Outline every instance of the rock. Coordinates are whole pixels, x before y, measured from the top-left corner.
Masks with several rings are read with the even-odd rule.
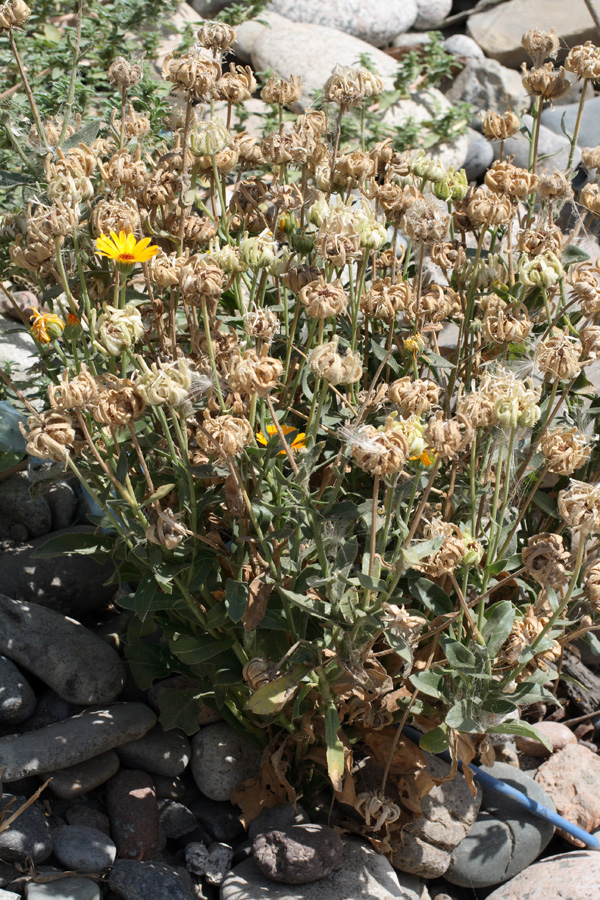
[[[244,831],[239,819],[240,809],[228,802],[218,802],[205,797],[201,797],[190,804],[190,808],[201,826],[211,835],[213,840],[219,842],[231,843],[241,836]]]
[[[308,816],[302,807],[298,805],[295,808],[290,804],[283,806],[277,806],[263,809],[256,818],[251,821],[248,828],[248,836],[252,841],[258,835],[271,830],[282,830],[294,825],[307,823],[310,821]]]
[[[20,733],[34,731],[74,715],[83,710],[82,704],[73,704],[61,698],[52,690],[48,688],[37,695],[37,704],[33,714],[19,729]]]
[[[118,756],[112,749],[105,753],[97,755],[91,759],[57,771],[45,773],[45,777],[51,777],[50,790],[58,797],[65,799],[75,798],[88,792],[103,784],[117,772],[120,764]]]
[[[339,835],[330,826],[314,824],[291,825],[283,830],[274,830],[258,834],[253,843],[253,858],[258,868],[270,879],[288,884],[304,884],[318,880],[339,870],[342,864],[343,844]]]
[[[21,895],[13,892],[14,891],[8,891],[0,888],[0,900],[20,900]]]
[[[454,884],[471,888],[485,887],[507,881],[535,861],[550,841],[554,833],[554,828],[551,824],[527,811],[511,800],[483,786],[481,810],[475,823],[468,834],[454,850],[444,878]],[[548,795],[531,777],[506,763],[496,763],[491,767],[482,766],[481,771],[494,776],[554,811],[554,804]]]
[[[480,123],[477,113],[483,110],[491,109],[503,114],[508,107],[519,114],[529,107],[529,96],[523,86],[521,74],[500,64],[496,60],[472,58],[467,60],[464,66],[454,79],[451,86],[445,93],[446,98],[453,104],[463,101],[471,104],[475,123]]]
[[[559,814],[576,824],[585,831],[592,832],[600,826],[600,757],[586,748],[576,744],[569,744],[563,749],[554,754],[536,770],[535,780],[551,797]],[[565,838],[576,845],[581,846],[576,840],[561,832]]]
[[[121,746],[117,752],[122,764],[130,768],[139,768],[151,773],[166,776],[176,776],[182,773],[188,765],[191,755],[191,748],[189,740],[182,732],[174,731],[165,732],[159,724],[140,739]]]
[[[110,822],[107,816],[99,810],[83,804],[79,804],[70,807],[65,813],[64,818],[69,825],[86,827],[101,831],[106,835],[110,835]]]
[[[599,125],[600,107],[600,97],[585,100],[584,111],[578,136],[578,144],[582,147],[594,147],[600,144],[600,129]],[[578,103],[571,103],[566,105],[550,108],[542,112],[541,122],[557,134],[562,134],[562,125],[564,116],[564,128],[570,135],[574,131],[579,105]]]
[[[319,0],[306,0],[301,5],[294,0],[272,0],[268,8],[293,21],[320,25],[335,29],[379,47],[387,46],[397,34],[407,32],[413,25],[417,17],[417,4],[421,5],[421,0],[373,0],[366,6],[362,0],[328,0],[327,4]]]
[[[0,724],[19,724],[29,718],[34,712],[36,705],[36,697],[31,687],[19,670],[10,659],[0,654]]]
[[[383,115],[382,122],[389,127],[401,128],[411,120],[417,124],[426,122],[449,111],[452,107],[449,101],[437,88],[431,88],[425,91],[413,92],[409,99],[401,100],[389,107]],[[468,152],[469,138],[466,133],[457,137],[451,142],[435,144],[427,148],[427,154],[439,158],[446,168],[460,169],[463,165]]]
[[[494,160],[494,149],[490,142],[481,134],[471,129],[469,132],[470,138],[466,159],[463,165],[469,182],[479,182],[483,177]]]
[[[578,851],[552,856],[536,863],[522,872],[506,884],[487,895],[487,900],[557,900],[591,900],[597,896],[600,879],[600,854],[596,851]]]
[[[116,847],[112,840],[106,834],[99,830],[83,826],[75,826],[65,825],[53,831],[54,853],[60,863],[68,869],[84,874],[98,873],[112,864],[116,857]]]
[[[194,9],[201,17],[210,18],[216,15],[228,5],[231,3],[231,0],[193,0],[192,5]]]
[[[116,861],[109,874],[108,883],[110,888],[125,900],[159,900],[159,898],[168,898],[168,900],[196,900],[190,875],[185,869],[154,862],[143,862],[122,859]]]
[[[567,726],[557,722],[547,721],[543,721],[536,724],[535,728],[548,739],[552,746],[552,751],[547,750],[543,744],[531,738],[520,736],[516,736],[516,745],[518,750],[530,756],[544,759],[550,756],[552,752],[564,749],[569,744],[577,744],[577,738]]]
[[[0,758],[4,767],[3,780],[7,782],[15,781],[23,777],[66,768],[97,756],[127,741],[140,737],[156,723],[155,714],[142,703],[120,703],[104,709],[87,710],[77,715],[35,731],[19,735],[11,735],[0,738]]]
[[[186,784],[180,777],[172,777],[172,778],[156,775],[154,775],[154,781],[156,793],[158,799],[168,799],[174,801],[180,801],[186,794]]]
[[[125,859],[142,860],[152,859],[158,850],[159,838],[159,812],[152,778],[144,771],[122,770],[113,777],[107,785],[106,800],[107,809],[111,825],[111,833],[116,844],[118,856]]]
[[[417,0],[417,17],[413,27],[418,30],[428,31],[438,28],[449,14],[452,8],[452,0]]]
[[[209,884],[218,885],[222,883],[225,877],[230,870],[233,857],[233,850],[229,845],[221,843],[213,843],[207,848],[203,843],[193,842],[186,845],[184,852],[186,869],[190,872],[199,876],[205,876]]]
[[[50,507],[52,520],[52,531],[67,529],[72,523],[77,510],[78,502],[76,494],[72,486],[66,482],[60,482],[55,484],[43,495]]]
[[[188,834],[196,828],[198,823],[194,814],[187,806],[169,799],[163,799],[158,802],[160,822],[167,838],[176,839]]]
[[[450,864],[451,854],[469,832],[477,817],[481,801],[481,792],[479,788],[474,798],[465,780],[460,774],[453,779],[436,786],[421,800],[422,816],[403,829],[398,838],[394,840],[391,861],[394,867],[401,871],[432,878],[442,876]],[[449,764],[429,753],[425,753],[428,768],[435,777],[444,777],[449,772]]]
[[[11,364],[12,379],[16,382],[18,387],[23,387],[26,395],[37,392],[37,388],[28,374],[30,368],[39,361],[39,355],[33,339],[20,322],[16,323],[4,315],[0,315],[0,366],[4,369],[7,363]]]
[[[19,876],[20,872],[15,868],[4,861],[0,860],[0,889],[10,884],[13,880]]]
[[[30,537],[38,537],[46,534],[52,529],[52,516],[49,504],[44,496],[39,496],[33,500],[30,491],[31,485],[26,472],[18,472],[0,483],[0,515],[3,527],[13,524],[18,524],[26,527]]]
[[[122,689],[125,678],[125,667],[116,651],[78,622],[37,604],[27,604],[0,594],[0,651],[36,675],[66,701],[81,704],[103,704],[114,700]]]
[[[431,42],[430,35],[426,32],[408,32],[403,34],[399,34],[394,38],[393,45],[395,47],[406,47],[425,46]]]
[[[566,167],[570,150],[570,142],[562,135],[556,134],[545,126],[541,124],[538,151],[538,172],[542,174],[548,172],[552,172],[556,167],[564,171]],[[504,142],[504,158],[514,156],[513,164],[527,169],[529,162],[529,142],[525,135],[519,132]],[[532,118],[528,113],[521,117],[522,124],[531,130],[533,122]],[[577,166],[581,159],[581,150],[577,146],[574,158],[573,165]],[[500,157],[500,142],[494,142],[493,146],[496,160]]]
[[[483,52],[477,43],[471,38],[464,34],[455,34],[446,38],[443,43],[444,47],[448,52],[465,59],[485,59]]]
[[[562,669],[573,681],[564,680],[564,693],[573,703],[577,707],[579,714],[588,715],[597,712],[600,707],[600,677],[581,662],[571,653],[565,652]]]
[[[52,839],[50,826],[38,803],[34,803],[22,812],[7,830],[0,833],[0,859],[9,862],[25,863],[29,856],[35,864],[42,862],[52,853]],[[28,799],[24,796],[5,793],[0,800],[0,808],[4,817],[13,815]]]
[[[516,68],[524,61],[530,66],[529,56],[521,46],[521,39],[524,32],[532,28],[554,27],[560,39],[561,48],[574,46],[588,40],[596,40],[597,35],[595,27],[584,0],[575,0],[567,5],[561,0],[509,0],[487,10],[471,15],[468,20],[467,30],[469,34],[479,45],[486,56]]]
[[[48,541],[47,537],[37,538],[22,546],[0,554],[0,569],[2,573],[2,588],[5,594],[17,600],[36,603],[49,607],[62,614],[77,617],[109,602],[115,594],[115,586],[103,584],[114,574],[114,564],[110,562],[99,564],[91,557],[73,553],[63,553],[59,556],[47,559],[33,558],[32,553]],[[63,533],[92,533],[94,528],[79,526],[63,532],[56,532],[50,537],[54,538]]]
[[[225,723],[217,723],[203,728],[192,738],[192,759],[191,764],[192,774],[201,792],[211,799],[219,801],[229,800],[231,792],[242,780],[258,776],[262,756],[259,749]]]
[[[37,883],[31,882],[26,886],[25,893],[26,900],[101,900],[102,894],[100,886],[90,879],[86,878],[66,877],[44,883]]]
[[[271,900],[356,900],[420,900],[422,894],[420,881],[413,876],[395,872],[386,858],[371,847],[356,840],[349,840],[344,842],[342,867],[337,872],[311,884],[294,887],[279,884],[268,879],[260,872],[253,859],[248,859],[228,874],[221,887],[220,900],[254,900],[258,897],[267,897]]]

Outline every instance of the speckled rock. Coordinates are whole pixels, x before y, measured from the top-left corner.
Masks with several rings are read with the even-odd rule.
[[[565,725],[558,722],[543,721],[536,724],[536,729],[546,737],[552,746],[552,751],[548,750],[542,743],[523,736],[516,736],[516,745],[518,750],[528,755],[541,759],[547,758],[554,752],[564,749],[568,744],[577,744],[577,739],[573,732]]]
[[[67,809],[64,815],[67,824],[74,826],[81,826],[98,830],[110,836],[110,822],[107,816],[100,810],[90,806],[81,803],[72,806]]]
[[[8,830],[0,833],[0,858],[7,862],[17,862],[24,863],[30,856],[35,864],[46,860],[52,851],[52,838],[49,824],[43,813],[40,805],[36,802],[27,808],[12,824]],[[0,800],[0,809],[6,817],[16,811],[28,799],[24,796],[5,793]]]
[[[188,765],[191,755],[191,748],[189,740],[182,732],[174,731],[166,731],[158,724],[141,739],[121,746],[117,751],[122,764],[130,768],[139,768],[151,773],[166,776],[176,776],[182,773]]]
[[[52,777],[49,789],[58,797],[65,799],[75,798],[81,795],[85,794],[104,783],[118,771],[120,763],[117,754],[111,750],[76,765],[57,771],[45,773],[44,778]]]
[[[217,885],[221,884],[230,870],[233,857],[233,850],[229,845],[221,843],[214,843],[206,847],[203,843],[192,842],[186,845],[184,852],[185,866],[188,871],[196,875],[205,877],[209,884]]]
[[[549,857],[531,866],[487,896],[487,900],[594,900],[598,895],[598,886],[600,882],[600,853],[592,851],[576,851]]]
[[[66,825],[54,830],[53,835],[53,843],[54,853],[61,864],[68,869],[84,874],[98,873],[112,864],[116,857],[116,847],[112,840],[103,832],[97,829],[81,826],[72,826]]]
[[[125,900],[164,900],[196,900],[190,875],[184,868],[176,867],[154,862],[141,862],[133,860],[117,860],[110,872],[108,881],[109,887]]]
[[[251,821],[248,828],[248,836],[252,841],[258,835],[267,831],[285,829],[293,825],[307,823],[310,821],[308,816],[304,809],[298,804],[295,809],[291,804],[287,804],[263,809],[256,818]]]
[[[542,124],[540,128],[538,163],[538,173],[552,172],[555,168],[565,170],[570,151],[570,143],[564,135],[555,133]],[[529,147],[529,141],[524,134],[519,132],[504,142],[504,157],[513,156],[514,165],[528,169]],[[532,117],[528,114],[521,116],[521,123],[531,130],[533,122]],[[581,150],[577,146],[574,158],[574,166],[578,165],[581,160]],[[500,151],[500,142],[494,142],[495,157],[499,159]]]
[[[127,741],[140,737],[156,723],[156,715],[142,703],[120,703],[104,709],[87,710],[77,715],[32,732],[6,736],[0,739],[0,758],[4,767],[3,780],[9,782],[28,776],[65,768],[93,758]]]
[[[0,888],[0,900],[20,900],[21,895],[12,891],[5,890]]]
[[[118,696],[125,681],[125,666],[116,651],[78,622],[37,604],[25,604],[0,593],[0,650],[15,662],[35,674],[65,700],[80,704],[101,704],[110,702]]]
[[[147,773],[134,770],[122,770],[108,782],[106,794],[107,809],[111,824],[111,833],[116,845],[118,856],[124,859],[131,859],[140,861],[152,859],[156,855],[159,844],[159,811],[152,779]]]
[[[559,814],[581,827],[585,831],[592,832],[600,826],[600,757],[587,748],[576,744],[570,744],[552,756],[537,769],[534,779],[551,797]],[[578,842],[563,833],[566,838],[579,846]]]
[[[211,799],[219,801],[229,800],[231,792],[242,780],[254,777],[258,774],[261,760],[261,753],[259,749],[225,723],[217,723],[205,727],[192,738],[192,755],[191,768],[194,779],[202,793]]]
[[[158,800],[160,823],[167,838],[176,839],[188,834],[196,828],[198,824],[195,816],[191,810],[183,804],[169,799]]]
[[[330,826],[314,824],[291,825],[285,829],[263,832],[254,839],[252,851],[255,863],[262,873],[272,880],[289,884],[304,884],[318,880],[340,869],[342,864],[343,843],[339,835]]]
[[[508,107],[518,113],[525,111],[529,105],[529,96],[523,86],[521,73],[501,65],[498,61],[481,58],[469,58],[460,72],[457,73],[445,95],[452,104],[462,101],[470,103],[473,108],[472,125],[481,123],[476,114],[482,110],[491,109],[503,114]]]
[[[18,724],[23,722],[33,714],[36,704],[36,696],[30,685],[14,663],[7,657],[0,655],[0,724]]]
[[[452,8],[452,0],[417,0],[417,17],[414,25],[414,29],[426,31],[438,28],[449,14]]]
[[[320,0],[306,0],[302,3],[298,3],[294,0],[271,0],[269,8],[293,21],[309,23],[330,27],[351,35],[379,47],[388,45],[396,35],[408,31],[413,25],[417,17],[417,3],[421,0],[373,0],[366,6],[362,0],[329,0],[325,3]]]
[[[26,900],[101,900],[102,894],[100,886],[92,880],[87,878],[68,877],[45,883],[30,883],[26,886],[25,895]]]
[[[43,495],[32,499],[30,491],[31,485],[26,472],[20,472],[0,482],[0,515],[3,525],[18,524],[26,527],[29,537],[38,537],[46,534],[52,529],[52,514],[47,500]]]

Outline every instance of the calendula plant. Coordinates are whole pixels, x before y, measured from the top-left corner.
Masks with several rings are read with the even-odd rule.
[[[31,455],[54,461],[78,478],[101,510],[95,534],[54,537],[43,550],[110,554],[115,561],[120,605],[134,614],[126,639],[126,655],[141,686],[177,674],[160,699],[162,724],[196,731],[201,701],[265,747],[262,779],[233,793],[248,819],[263,806],[329,789],[345,806],[345,826],[370,835],[376,846],[391,853],[433,782],[421,777],[402,787],[396,757],[405,722],[416,723],[424,733],[422,747],[491,759],[490,734],[537,734],[521,716],[537,700],[551,701],[562,650],[572,639],[591,634],[600,611],[600,505],[595,438],[583,424],[597,402],[584,368],[600,354],[600,270],[557,228],[556,217],[573,196],[570,170],[539,174],[535,128],[529,170],[500,158],[479,187],[422,152],[397,152],[387,139],[366,150],[340,145],[342,116],[378,101],[382,81],[369,69],[336,67],[323,89],[324,109],[283,116],[301,95],[300,80],[269,78],[260,95],[278,110],[278,122],[262,141],[235,129],[242,106],[258,90],[252,70],[225,61],[236,34],[228,24],[204,23],[192,48],[164,59],[163,75],[177,104],[162,145],[148,139],[148,122],[125,100],[138,75],[136,64],[120,58],[109,69],[109,80],[122,102],[122,119],[110,135],[61,150],[48,139],[45,182],[23,189],[26,209],[13,224],[12,265],[34,280],[46,305],[28,322],[50,384],[45,409],[32,410],[23,432]],[[582,78],[594,78],[600,49],[588,45],[571,50],[564,65]],[[483,134],[501,143],[521,126],[515,114],[486,113]],[[544,79],[563,77],[544,62],[552,37],[535,31],[523,39]],[[27,19],[22,0],[7,0],[0,15],[21,10],[7,33]],[[597,215],[595,181],[579,198],[591,217]],[[589,166],[600,158],[597,148],[586,152]],[[535,91],[538,113],[548,96]]]

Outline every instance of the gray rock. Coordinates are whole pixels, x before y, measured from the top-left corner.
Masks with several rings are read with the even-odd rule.
[[[258,835],[267,831],[285,829],[293,825],[307,823],[310,821],[308,816],[302,807],[298,804],[295,809],[291,804],[283,806],[277,806],[263,809],[257,817],[250,822],[248,829],[248,836],[252,841]]]
[[[101,900],[102,894],[100,886],[90,879],[67,876],[50,882],[38,883],[31,882],[26,886],[25,893],[26,900]]]
[[[182,800],[186,794],[186,784],[180,777],[168,777],[155,775],[154,780],[157,798],[159,799],[166,799],[174,801]]]
[[[167,838],[176,839],[190,833],[196,828],[198,824],[195,815],[187,806],[169,799],[159,800],[160,823]]]
[[[487,900],[557,900],[591,900],[597,898],[600,881],[600,854],[596,851],[579,850],[549,857],[534,864],[500,887],[487,896]]]
[[[146,706],[139,703],[120,703],[104,709],[87,710],[70,718],[38,730],[20,735],[11,735],[0,738],[0,758],[4,767],[3,780],[9,782],[28,776],[65,768],[93,758],[130,740],[140,737],[156,723],[156,715]]]
[[[494,160],[494,149],[491,143],[481,134],[475,131],[471,130],[467,156],[463,166],[466,172],[467,178],[469,182],[475,181],[478,182],[482,179]]]
[[[554,827],[544,820],[528,812],[517,804],[484,786],[482,793],[481,811],[470,832],[453,852],[450,864],[444,876],[451,883],[470,888],[485,887],[507,881],[532,863],[546,847],[554,833]],[[530,776],[505,763],[497,763],[491,767],[482,766],[481,770],[496,777],[555,812],[555,807],[550,797]]]
[[[426,32],[408,32],[403,34],[399,34],[394,38],[393,45],[395,47],[402,47],[425,46],[431,42],[430,35]]]
[[[17,862],[24,863],[30,856],[34,863],[42,862],[52,853],[52,839],[50,825],[44,816],[38,803],[33,803],[16,818],[8,829],[0,834],[0,858],[7,862]],[[9,794],[5,793],[0,801],[0,808],[4,813],[5,818],[16,812],[27,801],[25,796]]]
[[[431,30],[438,28],[449,14],[452,8],[452,0],[417,0],[417,5],[418,9],[417,18],[414,24],[415,29],[424,31]]]
[[[538,153],[538,173],[551,172],[556,168],[564,170],[567,164],[570,148],[570,143],[564,135],[558,135],[542,124],[540,130]],[[513,164],[527,169],[529,164],[529,142],[523,133],[518,133],[504,142],[504,157],[514,156]],[[527,114],[521,117],[521,122],[531,130],[533,122],[531,115]],[[578,165],[581,159],[581,149],[577,146],[574,158],[574,166]],[[500,157],[500,141],[493,144],[496,158]]]
[[[121,746],[117,752],[123,765],[132,768],[139,768],[151,773],[166,776],[176,776],[181,774],[188,765],[191,755],[191,748],[189,740],[182,732],[174,731],[164,731],[159,724],[140,739]]]
[[[229,845],[222,843],[214,843],[207,847],[202,843],[198,842],[192,842],[186,845],[184,852],[185,866],[188,871],[198,876],[204,876],[209,884],[217,885],[221,884],[230,870],[233,857],[233,850]]]
[[[503,66],[496,61],[483,58],[470,58],[454,79],[445,96],[453,104],[462,101],[472,104],[475,123],[480,122],[476,114],[482,110],[491,109],[503,114],[508,107],[518,113],[528,109],[529,97],[522,84],[522,77],[520,73]]]
[[[103,784],[117,772],[120,764],[118,756],[112,749],[88,760],[60,770],[46,773],[44,777],[51,777],[50,790],[58,797],[65,799],[72,799],[87,793],[97,787]]]
[[[28,396],[39,391],[34,383],[35,379],[28,378],[28,370],[39,361],[39,355],[34,340],[21,323],[13,320],[4,315],[0,315],[0,365],[3,369],[7,363],[11,363],[11,372],[13,381],[24,388],[24,393]]]
[[[83,826],[72,826],[66,825],[57,829],[53,832],[54,852],[60,863],[68,869],[84,874],[98,873],[112,864],[116,857],[116,847],[113,841],[104,833],[100,830]]]
[[[51,510],[52,522],[52,531],[62,530],[67,528],[72,524],[77,508],[78,503],[76,494],[72,486],[66,482],[60,482],[53,485],[44,495]]]
[[[109,836],[110,834],[110,821],[107,815],[98,809],[81,803],[70,807],[65,811],[64,816],[67,824],[74,826],[81,826],[98,830]]]
[[[0,888],[0,900],[20,900],[21,895],[16,893],[12,891],[8,891]]]
[[[20,875],[19,871],[4,861],[0,860],[0,889],[8,885]]]
[[[92,557],[73,553],[64,553],[57,557],[46,559],[32,558],[33,552],[47,543],[48,538],[44,536],[33,540],[24,545],[0,554],[0,569],[2,573],[2,589],[6,595],[25,602],[32,602],[49,607],[62,614],[77,617],[109,602],[115,594],[115,585],[104,585],[114,572],[114,564],[110,562],[99,564]],[[94,528],[79,526],[69,529],[64,533],[92,533]],[[63,532],[54,532],[50,538],[58,537]]]
[[[467,59],[484,59],[484,54],[478,44],[471,38],[464,34],[454,34],[445,39],[443,43],[446,50],[454,55]]]
[[[225,723],[218,723],[204,727],[192,738],[192,755],[191,768],[193,777],[202,793],[211,799],[218,801],[229,800],[231,792],[242,780],[257,776],[260,768],[261,754],[259,749]]]
[[[350,840],[344,843],[342,868],[333,874],[311,884],[295,886],[284,885],[268,880],[260,871],[252,858],[245,861],[228,874],[221,887],[221,900],[254,900],[258,897],[267,897],[271,900],[356,900],[420,900],[422,893],[421,884],[417,878],[401,873],[396,873],[386,858],[371,847],[358,841]]]
[[[190,875],[185,869],[154,862],[139,862],[135,860],[118,859],[112,868],[109,875],[108,883],[110,888],[126,900],[145,900],[163,898],[170,900],[196,900]]]
[[[258,868],[270,879],[288,884],[304,884],[318,880],[339,870],[342,864],[343,843],[339,835],[330,826],[314,824],[291,825],[284,830],[274,830],[258,834],[253,843],[253,858]]]
[[[240,812],[238,807],[228,802],[212,800],[203,796],[189,804],[190,808],[205,831],[210,835],[214,841],[230,843],[236,840],[242,835],[244,830],[239,819]]]
[[[33,500],[30,491],[30,483],[26,472],[20,472],[0,482],[0,515],[3,527],[13,524],[25,526],[30,537],[38,537],[46,534],[52,529],[52,515],[48,502],[44,496],[39,496]]]
[[[10,659],[0,654],[0,724],[18,724],[25,721],[33,714],[36,704],[36,697],[31,687],[19,670]]]
[[[37,704],[33,714],[19,729],[20,733],[30,732],[62,720],[78,713],[83,709],[82,704],[73,704],[59,697],[52,689],[47,689],[38,694],[37,699]]]
[[[197,13],[204,18],[211,18],[216,15],[228,5],[231,3],[231,0],[193,0],[192,6]]]
[[[421,0],[373,0],[366,6],[362,0],[328,0],[327,4],[319,0],[306,0],[301,5],[294,0],[271,0],[269,8],[293,21],[315,24],[333,28],[379,47],[388,45],[397,34],[408,31],[413,25],[417,17],[417,3]]]
[[[578,144],[582,147],[594,147],[600,144],[600,97],[586,99],[581,125],[578,137]],[[579,103],[570,104],[544,110],[541,119],[542,123],[556,134],[563,136],[562,125],[564,116],[564,128],[569,134],[573,133],[576,121]]]
[[[114,700],[122,689],[125,678],[125,666],[116,651],[78,622],[37,604],[27,604],[0,594],[0,650],[17,663],[35,674],[65,700],[81,704],[102,704]]]
[[[209,863],[209,849],[204,843],[195,841],[187,844],[184,850],[185,868],[193,874],[200,876],[204,876]]]
[[[383,115],[383,123],[389,127],[401,128],[410,120],[414,123],[426,122],[439,115],[450,110],[451,104],[447,98],[437,88],[431,88],[425,91],[413,92],[408,99],[401,100],[389,107]],[[427,154],[439,158],[446,168],[460,169],[463,165],[468,151],[469,138],[466,133],[457,137],[451,142],[435,144],[427,148]]]

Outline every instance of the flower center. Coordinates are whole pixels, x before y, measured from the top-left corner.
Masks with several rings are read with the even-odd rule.
[[[121,252],[118,257],[120,262],[131,263],[136,261],[135,255],[131,253]]]

